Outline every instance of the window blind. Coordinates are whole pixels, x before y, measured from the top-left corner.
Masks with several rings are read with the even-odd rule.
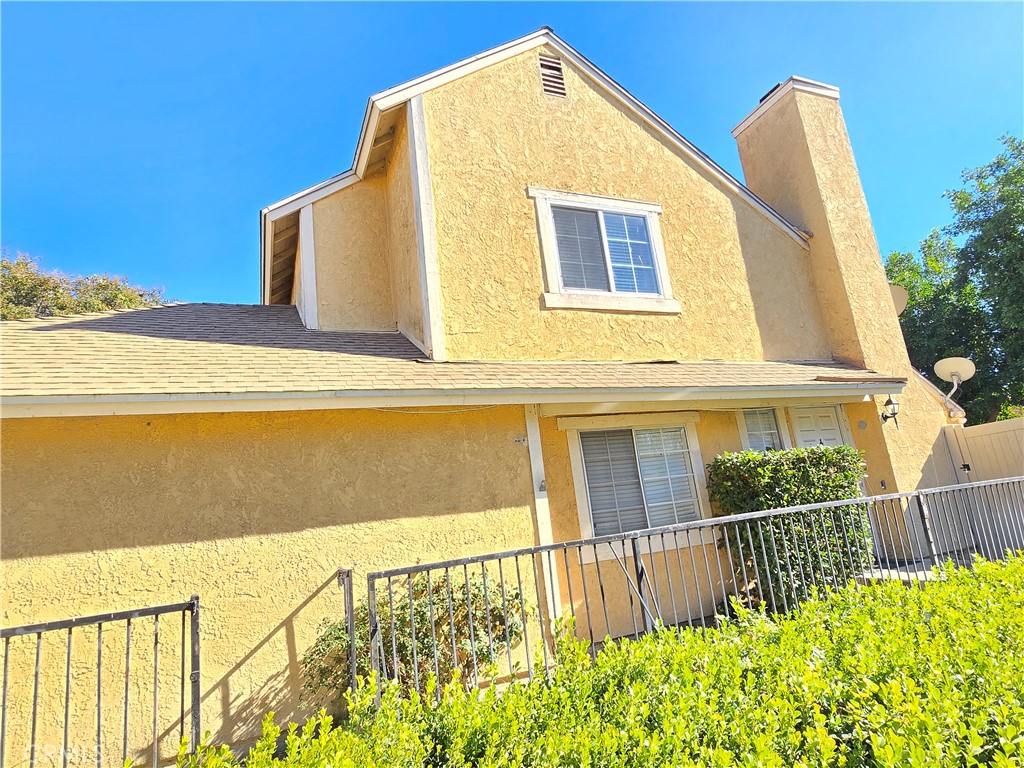
[[[597,211],[557,208],[552,209],[563,288],[606,291],[610,289]]]
[[[783,448],[774,409],[752,409],[742,411],[750,451],[780,450]]]
[[[580,432],[580,436],[594,535],[600,536],[700,519],[700,511],[696,484],[685,431],[681,428]]]

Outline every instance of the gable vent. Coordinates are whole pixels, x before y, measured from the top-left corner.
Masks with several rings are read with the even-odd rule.
[[[541,79],[544,93],[554,96],[565,97],[566,91],[561,59],[544,55],[539,56]]]

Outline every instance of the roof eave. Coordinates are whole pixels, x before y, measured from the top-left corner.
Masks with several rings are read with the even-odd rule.
[[[165,413],[345,409],[368,408],[396,408],[416,406],[513,405],[584,402],[696,402],[712,400],[741,400],[767,397],[778,400],[815,397],[846,398],[866,398],[874,395],[902,393],[906,379],[891,378],[865,382],[821,382],[799,385],[752,385],[720,387],[544,388],[464,389],[439,390],[357,390],[335,391],[152,394],[138,395],[48,395],[0,397],[0,418],[9,418],[160,414]]]

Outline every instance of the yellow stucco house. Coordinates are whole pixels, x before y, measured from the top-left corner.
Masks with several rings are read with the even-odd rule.
[[[835,88],[795,76],[773,89],[735,129],[746,182],[739,182],[550,30],[544,29],[370,97],[352,168],[261,211],[262,304],[255,306],[195,304],[3,324],[2,534],[3,623],[8,626],[203,596],[203,723],[220,742],[250,739],[268,708],[285,718],[298,715],[299,660],[322,619],[341,610],[333,575],[341,565],[362,574],[383,568],[573,539],[708,516],[704,464],[724,450],[844,443],[865,452],[869,493],[904,491],[950,480],[932,456],[948,414],[908,361]],[[637,451],[666,457],[667,475],[629,479],[650,497],[637,506],[602,491],[598,475],[637,463]],[[902,402],[898,426],[879,417],[888,397]],[[655,503],[658,482],[672,489],[668,503]]]

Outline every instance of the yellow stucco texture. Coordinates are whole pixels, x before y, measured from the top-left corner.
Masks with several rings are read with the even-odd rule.
[[[362,591],[367,571],[531,545],[535,540],[530,469],[522,407],[500,407],[427,416],[369,411],[334,411],[6,420],[2,434],[3,624],[10,626],[201,597],[203,724],[217,742],[239,743],[253,739],[267,710],[289,719],[301,716],[299,661],[323,619],[343,617],[342,595],[334,579],[338,567],[354,567]],[[72,694],[72,748],[88,750],[94,733],[95,633],[76,634]],[[173,756],[178,736],[177,682],[180,625],[169,618],[163,626],[160,735],[163,757]],[[8,756],[19,753],[27,742],[31,650],[12,650]],[[63,699],[64,638],[51,638],[44,650],[42,704],[59,713]],[[116,713],[123,699],[123,640],[108,634],[103,689],[104,704]],[[151,686],[143,673],[132,687],[132,731],[146,739]],[[134,629],[133,668],[146,669],[146,653],[152,653],[151,622],[139,620]],[[111,716],[105,739],[111,764],[120,762],[120,716]],[[59,721],[42,724],[38,743],[59,745]]]
[[[913,373],[889,290],[850,142],[838,100],[793,89],[737,137],[747,185],[790,220],[812,232],[810,264],[827,323],[830,341],[835,357],[887,374],[909,379],[901,397],[900,430],[891,422],[882,426],[879,416],[885,397],[875,397],[872,402],[846,407],[850,423],[866,422],[867,430],[852,429],[856,445],[866,452],[872,473],[868,489],[877,493],[884,478],[889,492],[937,484],[939,476],[933,464],[933,450],[949,417]]]
[[[712,614],[731,582],[727,566],[713,544],[702,545],[698,536],[694,533],[689,541],[682,535],[676,540],[668,540],[653,553],[642,551],[643,560],[653,582],[657,578],[658,601],[665,621],[672,617],[681,622],[689,616],[694,621]],[[606,634],[621,636],[634,632],[634,620],[644,625],[638,602],[630,600],[630,593],[621,567],[613,558],[581,563],[577,552],[568,561],[556,559],[563,616],[575,615],[577,634],[586,639],[602,640]],[[581,532],[566,431],[559,429],[555,417],[540,420],[541,443],[548,494],[553,541],[579,540]],[[696,430],[703,461],[707,462],[723,452],[743,449],[734,411],[701,411]],[[615,550],[629,570],[634,567],[630,551],[622,552],[617,545]],[[608,598],[603,602],[599,599],[602,588]],[[702,473],[706,470],[701,466],[694,469]]]
[[[541,90],[536,51],[530,51],[428,92],[424,100],[447,353],[454,359],[821,359],[830,357],[827,332],[807,264],[808,252],[751,206],[625,111],[566,61],[566,98],[547,96]],[[661,204],[661,225],[673,295],[682,305],[682,313],[663,315],[542,308],[543,276],[535,207],[527,195],[528,186]]]
[[[387,161],[386,188],[390,270],[392,285],[392,298],[399,329],[421,345],[424,339],[423,308],[419,254],[416,227],[411,161],[412,157],[405,115],[397,118],[394,129],[395,134]]]
[[[360,182],[314,203],[313,209],[316,261],[316,274],[319,326],[326,330],[349,330],[394,331],[396,326],[391,293],[381,288],[391,283],[387,254],[386,201],[384,180],[379,177]]]

